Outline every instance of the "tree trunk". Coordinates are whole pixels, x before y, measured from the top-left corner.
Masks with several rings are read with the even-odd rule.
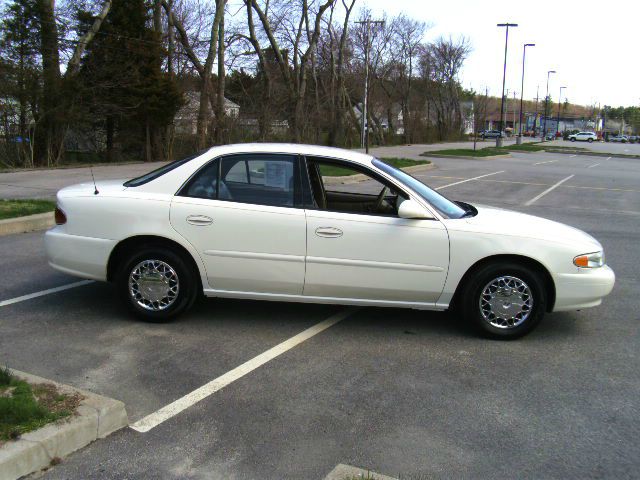
[[[221,17],[218,33],[218,81],[217,90],[216,113],[216,144],[221,145],[224,141],[225,111],[225,67],[224,63],[225,57],[224,32],[224,16]]]
[[[59,108],[60,92],[60,73],[58,43],[58,32],[54,14],[55,0],[38,0],[38,11],[41,30],[41,51],[43,71],[43,97],[42,106],[43,112],[42,119],[43,125],[37,156],[37,162],[41,165],[52,165],[59,156],[62,145],[59,126],[60,114]]]

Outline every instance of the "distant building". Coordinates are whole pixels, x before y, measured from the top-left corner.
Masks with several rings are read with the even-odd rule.
[[[186,102],[184,106],[178,111],[174,119],[175,128],[175,132],[179,134],[197,134],[197,122],[200,104],[200,92],[196,91],[189,91],[184,93],[184,97]],[[238,118],[240,111],[240,106],[225,97],[224,102],[224,107],[225,115],[232,118]],[[209,123],[215,116],[211,109],[211,105],[207,104],[207,112]]]

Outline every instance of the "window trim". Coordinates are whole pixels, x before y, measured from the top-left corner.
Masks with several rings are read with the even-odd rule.
[[[174,195],[174,197],[180,197],[198,199],[208,201],[214,201],[234,203],[245,205],[256,205],[265,207],[286,208],[304,208],[302,202],[300,166],[300,155],[294,153],[282,152],[239,152],[220,155],[209,160],[189,176],[189,177],[180,187]],[[293,162],[293,179],[294,183],[293,194],[293,205],[271,205],[263,203],[245,202],[218,198],[220,190],[220,185],[222,173],[222,163],[225,158],[232,157],[246,157],[249,156],[286,156],[291,158]],[[211,163],[217,161],[216,198],[207,198],[197,197],[186,194],[186,190],[202,171],[208,167]],[[250,174],[248,170],[248,159],[244,159],[247,170],[247,184],[256,185],[250,183]]]

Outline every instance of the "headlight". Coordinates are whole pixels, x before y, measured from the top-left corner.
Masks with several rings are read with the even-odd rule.
[[[603,250],[598,252],[590,253],[577,256],[574,258],[573,262],[577,267],[586,268],[593,268],[602,267],[605,263],[605,258]]]

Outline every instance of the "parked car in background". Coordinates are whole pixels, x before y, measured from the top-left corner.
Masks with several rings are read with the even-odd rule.
[[[573,141],[571,142],[580,141],[586,141],[590,143],[598,140],[597,135],[593,132],[579,132],[568,136],[568,140]]]
[[[484,139],[487,138],[494,138],[503,137],[505,136],[504,132],[501,133],[500,131],[496,130],[487,130],[480,132],[480,137]]]
[[[602,245],[591,236],[575,228],[519,212],[449,200],[411,175],[381,160],[354,151],[316,146],[266,143],[218,146],[128,181],[114,180],[71,186],[57,192],[56,227],[46,232],[45,247],[51,266],[70,275],[102,281],[113,281],[122,300],[134,313],[149,321],[165,321],[188,309],[200,294],[213,297],[439,310],[455,309],[483,332],[497,338],[515,338],[533,330],[546,312],[576,310],[597,306],[613,288],[615,275],[606,264]],[[338,169],[367,178],[356,185],[331,182],[327,174]]]
[[[640,136],[634,135],[628,137],[630,143],[639,143],[640,141]]]
[[[551,140],[555,140],[556,138],[555,134],[552,132],[546,134],[545,139],[550,141]]]
[[[609,139],[610,142],[626,143],[629,142],[629,137],[628,137],[625,135],[616,135],[614,136],[610,136]]]

